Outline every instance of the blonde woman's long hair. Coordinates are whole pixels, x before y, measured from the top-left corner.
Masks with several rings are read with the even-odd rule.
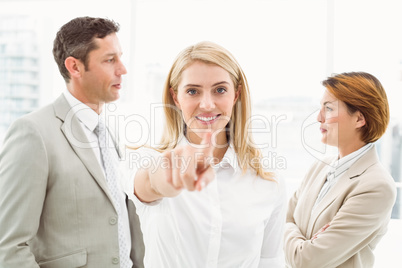
[[[262,155],[261,151],[253,146],[254,143],[251,135],[248,130],[251,116],[251,108],[249,88],[246,77],[240,66],[230,52],[215,43],[204,41],[188,47],[181,52],[176,58],[173,65],[170,70],[164,86],[163,98],[164,108],[164,112],[166,120],[162,137],[158,149],[161,151],[169,150],[175,148],[180,138],[185,132],[185,126],[182,115],[176,106],[170,91],[171,88],[177,95],[178,86],[180,82],[182,73],[189,65],[196,61],[219,66],[229,73],[234,85],[235,90],[241,91],[238,99],[233,108],[229,125],[228,141],[232,142],[235,151],[238,157],[240,167],[244,173],[249,168],[254,169],[257,175],[267,180],[275,181],[272,173],[263,169],[261,161]]]

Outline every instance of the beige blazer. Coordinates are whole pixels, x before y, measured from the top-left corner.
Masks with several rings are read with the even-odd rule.
[[[313,212],[312,209],[323,184],[330,167],[324,163],[330,163],[330,159],[316,162],[308,172],[302,183],[289,202],[284,241],[284,247],[287,266],[296,268],[303,267],[319,268],[332,267],[360,267],[364,268],[373,267],[374,261],[373,251],[380,240],[387,230],[391,212],[396,196],[396,189],[394,181],[387,171],[380,163],[374,146],[350,167],[350,169],[340,176],[337,182],[323,198]],[[312,236],[328,223],[330,223],[330,227],[323,232],[317,239],[311,241]]]
[[[92,267],[97,268],[119,267],[117,214],[111,200],[102,170],[91,148],[84,148],[88,142],[77,118],[68,119],[70,107],[63,94],[52,104],[19,119],[11,126],[6,136],[0,156],[0,267],[15,268],[31,267],[54,268]],[[135,267],[143,267],[144,247],[138,219],[132,201],[127,201],[130,221],[132,244],[131,257]]]

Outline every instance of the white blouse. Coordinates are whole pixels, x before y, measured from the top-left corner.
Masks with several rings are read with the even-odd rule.
[[[286,208],[286,193],[284,181],[279,179],[275,182],[262,179],[250,171],[243,174],[237,163],[237,158],[233,148],[229,147],[221,163],[214,167],[216,174],[216,179],[199,192],[183,190],[177,197],[164,199],[151,203],[142,203],[133,193],[134,184],[133,180],[138,167],[148,165],[158,153],[150,149],[128,150],[126,155],[124,188],[130,199],[134,200],[140,220],[145,244],[145,256],[144,263],[146,268],[153,268],[170,267],[174,268],[219,267],[245,267],[249,268],[258,267],[284,267],[284,260],[282,248],[283,231],[285,222]]]

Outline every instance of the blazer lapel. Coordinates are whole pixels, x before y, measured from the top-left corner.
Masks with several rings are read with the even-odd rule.
[[[92,149],[94,145],[89,142],[82,128],[78,119],[74,114],[72,110],[64,96],[62,94],[54,103],[54,108],[56,116],[63,122],[61,126],[61,130],[70,144],[72,148],[90,173],[111,201],[113,200],[109,193],[105,177],[101,167]]]
[[[306,237],[310,237],[311,235],[311,227],[314,223],[316,218],[314,215],[315,215],[318,208],[319,207],[316,207],[313,212],[313,208],[320,191],[326,180],[327,174],[329,171],[329,166],[325,165],[320,171],[317,176],[315,180],[312,180],[312,184],[308,187],[306,192],[308,196],[301,199],[305,200],[304,209],[305,213],[304,218],[305,216],[305,220],[301,221],[306,223],[305,230]],[[321,200],[320,204],[323,201]]]
[[[364,173],[367,169],[369,167],[374,164],[378,161],[375,146],[373,146],[370,150],[354,163],[344,174],[340,175],[337,182],[332,187],[317,206],[314,211],[312,211],[311,217],[308,228],[308,233],[309,237],[311,237],[314,226],[317,219],[322,212],[339,196],[348,188],[353,181],[355,179]]]
[[[348,188],[351,183],[351,181],[345,171],[345,173],[339,176],[338,181],[337,181],[328,192],[318,204],[316,208],[312,212],[311,216],[311,220],[308,227],[310,238],[312,235],[312,233],[314,229],[316,221],[322,212],[339,196]],[[320,228],[322,227],[321,225]]]
[[[369,150],[366,153],[352,165],[347,172],[348,175],[351,180],[358,177],[364,173],[368,168],[378,162],[379,162],[375,145]]]
[[[306,194],[308,194],[307,198],[303,198],[305,201],[304,207],[308,215],[306,216],[309,218],[319,193],[326,180],[327,174],[329,172],[329,168],[326,164],[326,166],[320,170],[316,177],[317,179],[311,181],[311,185],[309,185],[307,189]]]

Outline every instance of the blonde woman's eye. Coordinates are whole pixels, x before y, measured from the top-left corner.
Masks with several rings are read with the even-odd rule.
[[[194,95],[198,92],[194,89],[188,89],[187,92],[187,94],[192,95]]]
[[[226,92],[227,90],[224,88],[217,88],[216,92],[217,90],[217,93],[220,93],[221,94]]]

